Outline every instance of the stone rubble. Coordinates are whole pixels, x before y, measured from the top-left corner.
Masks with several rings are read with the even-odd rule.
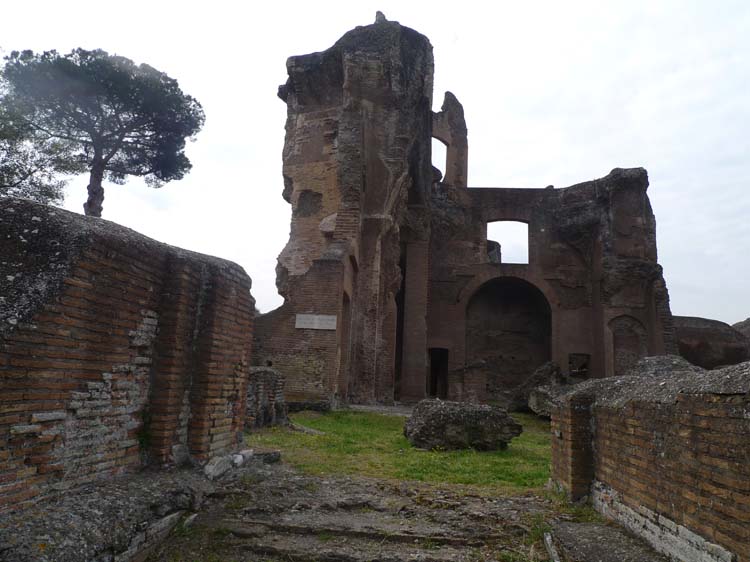
[[[427,399],[419,402],[415,407],[411,416],[405,423],[404,434],[415,447],[426,449],[450,450],[471,448],[482,451],[504,449],[513,438],[521,434],[522,428],[504,409],[494,406],[473,403],[444,401],[437,399]]]

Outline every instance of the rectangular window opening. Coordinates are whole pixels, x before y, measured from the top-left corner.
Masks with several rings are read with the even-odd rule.
[[[487,249],[488,261],[492,263],[529,264],[529,251],[528,224],[517,221],[495,221],[487,224]]]

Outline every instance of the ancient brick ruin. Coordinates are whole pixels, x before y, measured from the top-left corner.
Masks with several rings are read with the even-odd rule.
[[[0,481],[0,511],[14,507],[49,490],[62,490],[139,468],[146,464],[178,464],[186,460],[203,462],[236,449],[243,429],[254,310],[249,279],[239,265],[161,244],[111,222],[86,217],[23,200],[5,199],[0,201]]]
[[[327,51],[288,59],[288,80],[278,91],[288,110],[283,158],[284,197],[292,206],[291,236],[278,261],[277,286],[285,301],[281,307],[256,319],[256,363],[277,367],[286,377],[289,402],[312,403],[416,401],[428,396],[459,400],[500,402],[511,407],[524,405],[539,373],[554,373],[561,379],[587,380],[552,406],[553,480],[574,499],[590,497],[598,510],[648,539],[657,549],[681,560],[750,560],[748,461],[750,362],[711,373],[672,356],[663,367],[632,377],[644,357],[679,353],[708,369],[747,360],[750,344],[742,332],[717,321],[673,317],[657,253],[654,216],[647,196],[648,178],[645,169],[615,169],[603,178],[560,189],[469,188],[467,128],[461,103],[448,91],[439,114],[432,111],[433,49],[425,36],[380,17],[375,24],[351,30]],[[488,223],[515,220],[528,226],[528,264],[504,263],[502,247],[487,237]],[[445,177],[430,164],[433,137],[446,144]]]
[[[681,561],[746,562],[750,561],[750,416],[750,362],[714,371],[705,371],[685,363],[663,371],[582,383],[561,399],[552,414],[553,480],[575,500],[589,496],[597,509],[648,540],[655,548]]]
[[[257,317],[247,275],[236,264],[164,245],[115,224],[16,199],[0,199],[0,513],[45,495],[152,465],[161,467],[193,462],[214,476],[230,469],[243,429],[285,421],[286,404],[327,409],[341,403],[415,402],[425,397],[524,406],[534,385],[572,379],[585,381],[550,397],[553,481],[574,500],[589,498],[598,510],[648,539],[658,549],[681,560],[750,562],[750,361],[750,319],[733,327],[711,320],[673,316],[656,249],[655,220],[647,195],[648,177],[644,169],[613,169],[606,177],[564,188],[469,188],[468,132],[461,103],[447,91],[440,112],[432,112],[433,57],[427,37],[380,16],[375,24],[354,29],[326,51],[288,59],[288,80],[278,91],[288,110],[283,158],[284,197],[292,206],[291,236],[277,263],[277,285],[285,304]],[[488,223],[516,221],[528,227],[528,263],[507,263],[501,245],[488,238]],[[173,514],[139,504],[164,535],[194,503],[172,488],[162,492]],[[447,145],[444,175],[431,164],[433,138]],[[699,367],[674,357],[654,361],[649,356],[679,353]]]
[[[287,60],[288,82],[278,90],[288,109],[283,160],[284,198],[292,204],[291,236],[278,261],[277,285],[286,302],[278,309],[257,318],[255,362],[276,366],[287,378],[287,400],[310,403],[416,401],[428,395],[460,400],[492,400],[508,404],[526,400],[519,389],[535,368],[552,359],[565,371],[597,377],[624,373],[639,357],[676,351],[667,289],[657,259],[654,218],[647,195],[648,179],[644,169],[616,169],[603,178],[562,189],[467,188],[468,141],[463,109],[453,94],[446,93],[441,112],[432,112],[433,58],[429,40],[412,29],[384,20],[349,32],[328,50]],[[487,224],[495,221],[517,221],[528,224],[529,264],[503,263],[499,246],[487,239]],[[448,147],[444,179],[431,166],[431,142],[436,137]]]

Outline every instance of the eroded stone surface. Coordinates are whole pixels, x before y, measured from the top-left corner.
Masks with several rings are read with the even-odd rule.
[[[564,376],[559,366],[555,362],[550,361],[537,368],[531,376],[519,386],[514,389],[514,399],[509,405],[509,409],[516,410],[523,410],[530,409],[538,415],[542,416],[549,417],[549,411],[546,398],[547,394],[543,391],[537,390],[540,388],[545,389],[549,386],[557,386],[567,382],[568,377]]]
[[[736,364],[750,359],[750,339],[742,332],[723,322],[705,318],[674,316],[674,322],[680,354],[693,364],[707,369]]]
[[[593,396],[596,405],[621,406],[633,401],[672,403],[676,402],[680,394],[691,395],[707,394],[744,395],[750,392],[750,361],[714,370],[696,369],[694,365],[682,365],[673,371],[663,373],[655,378],[651,372],[644,376],[634,376],[614,377],[583,382],[576,385],[568,392],[560,397],[560,400],[574,400],[582,396]]]
[[[368,562],[374,560],[393,562],[410,561],[488,561],[530,552],[526,541],[534,519],[551,517],[552,504],[547,500],[534,496],[495,497],[478,493],[470,488],[454,490],[412,482],[397,482],[342,476],[319,477],[300,474],[285,465],[252,465],[231,475],[208,499],[206,507],[197,517],[190,532],[172,536],[168,542],[152,553],[149,562],[168,560],[232,560],[238,562],[285,561]]]
[[[669,562],[667,558],[656,553],[642,540],[628,534],[620,528],[602,523],[588,523],[558,522],[553,525],[553,534],[554,540],[566,562]]]
[[[148,472],[118,478],[69,493],[56,495],[33,507],[0,518],[0,562],[130,562],[139,553],[161,542],[185,514],[199,510],[208,494],[214,489],[197,471],[181,470],[168,472]]]
[[[442,449],[447,450],[473,448],[477,450],[489,450],[504,449],[513,438],[521,434],[522,428],[504,409],[494,406],[463,402],[456,402],[428,399],[418,403],[404,427],[404,434],[414,446],[426,449]]]
[[[747,337],[750,338],[750,318],[746,319],[733,325],[732,327],[742,333]]]

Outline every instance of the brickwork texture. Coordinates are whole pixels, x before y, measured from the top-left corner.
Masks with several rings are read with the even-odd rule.
[[[176,464],[189,460],[201,462],[234,449],[243,430],[247,376],[250,360],[254,307],[248,275],[233,263],[167,246],[115,224],[16,199],[1,199],[0,204],[0,476],[0,510],[10,509],[51,489],[62,490],[152,464]]]
[[[683,560],[693,560],[686,552],[702,550],[696,546],[704,545],[700,560],[715,560],[710,555],[716,545],[735,556],[739,562],[750,562],[750,362],[715,371],[674,373],[666,378],[627,377],[581,384],[581,389],[564,397],[552,410],[553,447],[552,479],[575,500],[599,490],[594,502],[598,509],[616,517],[625,512],[643,515],[633,529],[650,533],[657,547]],[[609,497],[602,499],[602,488]],[[696,535],[699,539],[682,539]]]

